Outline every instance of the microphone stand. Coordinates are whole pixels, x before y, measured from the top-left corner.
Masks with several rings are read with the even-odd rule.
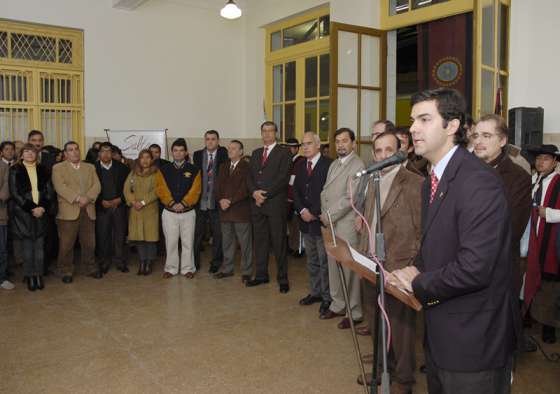
[[[374,346],[373,352],[374,356],[373,358],[372,377],[370,390],[371,394],[376,394],[377,384],[377,373],[379,358],[379,354],[381,354],[382,367],[381,380],[381,394],[390,394],[389,383],[389,376],[387,368],[387,327],[385,319],[381,316],[381,309],[376,298],[375,303],[375,309],[376,313],[373,342]],[[380,263],[385,264],[385,256],[384,235],[382,231],[381,218],[381,196],[380,189],[381,173],[380,170],[373,172],[373,177],[376,201],[375,208],[376,215],[375,248],[375,253]],[[382,308],[385,310],[384,276],[381,274],[381,270],[379,267],[376,274],[377,278],[377,291],[379,295]],[[381,331],[381,345],[379,342],[379,331]]]

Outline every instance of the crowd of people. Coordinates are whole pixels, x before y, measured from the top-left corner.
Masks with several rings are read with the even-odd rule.
[[[23,262],[24,279],[30,292],[45,289],[44,275],[54,270],[67,285],[73,282],[76,244],[79,240],[80,260],[89,277],[100,279],[113,267],[128,273],[129,245],[134,245],[139,257],[138,275],[150,275],[159,251],[165,251],[164,279],[180,275],[191,280],[202,267],[201,252],[208,234],[212,240],[208,270],[217,280],[234,276],[236,248],[241,250],[240,278],[247,288],[269,283],[269,254],[275,257],[279,292],[289,292],[288,255],[306,256],[310,291],[298,302],[304,306],[319,304],[318,317],[323,320],[339,319],[337,326],[343,330],[355,325],[359,335],[372,336],[376,319],[377,288],[344,266],[344,276],[339,275],[335,260],[327,255],[320,227],[332,225],[336,234],[366,256],[374,257],[376,238],[369,236],[377,221],[375,187],[372,177],[353,177],[367,166],[356,152],[355,132],[348,128],[337,129],[334,136],[336,158],[330,158],[316,133],[306,131],[301,142],[290,138],[283,146],[277,139],[278,125],[267,121],[261,125],[262,146],[245,156],[243,143],[236,139],[223,148],[218,131],[210,130],[204,134],[204,148],[193,153],[192,162],[184,138],[173,141],[170,162],[161,158],[161,148],[155,144],[140,152],[136,161],[124,159],[118,147],[108,142],[95,143],[82,162],[79,143],[67,141],[62,151],[45,145],[41,131],[31,130],[27,143],[4,141],[0,147],[0,288],[14,289],[8,278],[8,253]],[[560,216],[560,175],[555,171],[560,153],[555,145],[544,145],[528,149],[535,161],[533,168],[516,147],[508,143],[507,123],[498,115],[488,115],[474,121],[467,116],[464,100],[455,90],[439,89],[419,93],[412,100],[411,128],[396,128],[390,121],[381,120],[372,125],[371,144],[374,163],[384,160],[403,150],[407,155],[406,162],[383,169],[380,176],[381,221],[385,239],[385,280],[415,295],[425,308],[426,334],[425,352],[430,392],[508,393],[511,359],[516,341],[521,351],[533,351],[532,345],[521,340],[522,314],[529,314],[542,325],[542,341],[555,343],[555,328],[560,326],[560,274],[557,256]],[[389,356],[392,393],[411,393],[415,380],[416,312],[389,295],[385,307],[392,333]],[[374,363],[370,353],[362,361]],[[347,306],[342,287],[348,288]],[[456,387],[477,387],[470,392]]]

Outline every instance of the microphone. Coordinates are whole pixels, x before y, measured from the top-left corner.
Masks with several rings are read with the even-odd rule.
[[[407,158],[407,154],[403,151],[400,151],[388,158],[379,162],[374,163],[368,168],[358,172],[355,174],[355,178],[358,178],[364,175],[368,175],[369,174],[383,169],[390,166],[404,162]]]

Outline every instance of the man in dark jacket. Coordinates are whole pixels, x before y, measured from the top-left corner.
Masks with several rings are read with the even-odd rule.
[[[390,282],[414,294],[425,308],[425,350],[428,390],[431,394],[456,393],[498,394],[510,392],[511,384],[512,356],[518,334],[519,311],[514,290],[511,263],[511,230],[510,213],[502,182],[496,172],[466,150],[463,124],[466,107],[464,99],[458,91],[442,88],[419,93],[412,98],[411,129],[416,153],[426,158],[432,166],[431,176],[424,183],[422,198],[422,238],[420,250],[414,266],[394,271],[387,277]]]
[[[208,223],[210,226],[212,237],[212,259],[209,268],[209,273],[217,273],[223,261],[222,240],[219,213],[219,209],[214,190],[216,181],[221,164],[227,161],[228,156],[227,150],[219,145],[219,133],[215,130],[209,130],[204,134],[205,142],[205,148],[194,152],[193,159],[194,165],[198,167],[201,171],[201,196],[196,208],[196,219],[194,253],[195,263],[197,270],[201,267],[200,255],[207,225]]]
[[[267,121],[261,125],[261,132],[263,147],[254,150],[250,162],[250,173],[248,179],[248,188],[253,200],[251,206],[253,229],[255,245],[256,269],[256,277],[247,283],[248,287],[269,283],[268,263],[271,246],[274,253],[277,266],[277,279],[281,293],[287,293],[289,289],[286,235],[287,231],[286,214],[287,191],[291,167],[291,158],[289,150],[280,146],[276,140],[278,129],[275,123]]]
[[[112,159],[112,145],[108,142],[103,142],[100,146],[100,160],[95,163],[96,172],[101,184],[101,191],[96,202],[96,242],[98,254],[100,261],[100,272],[107,273],[113,261],[121,272],[128,272],[125,250],[125,240],[127,232],[127,214],[125,201],[123,193],[124,184],[129,173],[129,168],[121,162]]]
[[[317,302],[321,303],[319,312],[323,313],[329,308],[331,301],[329,286],[328,261],[321,233],[321,224],[320,220],[321,210],[320,196],[326,179],[329,167],[333,160],[320,154],[320,138],[315,132],[306,132],[302,141],[304,158],[296,170],[293,187],[294,209],[299,218],[299,228],[302,233],[307,253],[310,293],[304,298],[299,301],[300,305],[310,305]]]

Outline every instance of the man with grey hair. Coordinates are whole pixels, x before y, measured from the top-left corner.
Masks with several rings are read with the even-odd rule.
[[[302,143],[304,160],[300,162],[295,170],[295,177],[293,189],[295,211],[299,217],[299,227],[302,232],[307,256],[310,289],[310,293],[299,301],[300,305],[310,305],[317,302],[321,303],[319,313],[323,315],[328,309],[331,302],[329,283],[328,261],[321,233],[321,193],[327,177],[328,170],[332,160],[322,155],[320,151],[321,147],[319,136],[313,132],[305,132]]]

